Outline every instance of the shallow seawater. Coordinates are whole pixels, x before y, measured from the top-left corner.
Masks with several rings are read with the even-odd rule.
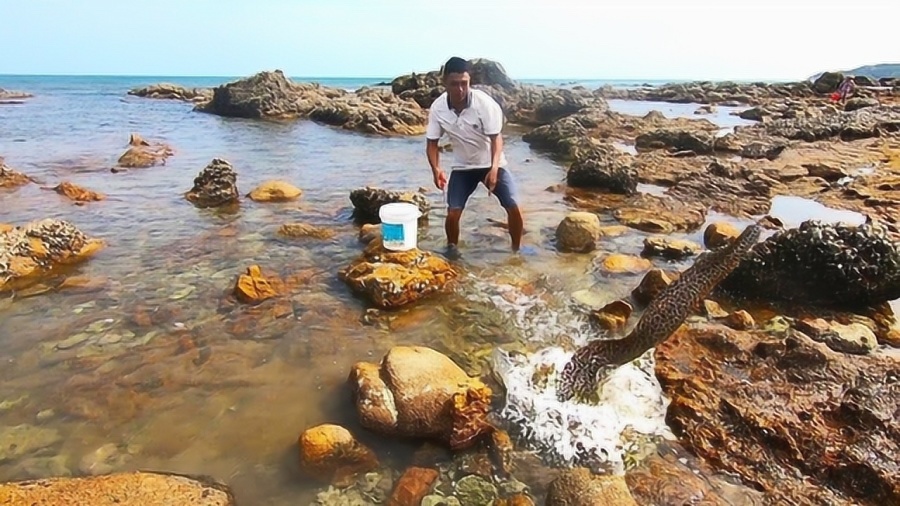
[[[780,220],[787,228],[793,228],[808,220],[817,220],[826,223],[840,223],[851,226],[864,224],[866,220],[865,216],[857,212],[831,208],[813,200],[796,196],[779,195],[774,197],[768,214]]]
[[[684,104],[653,101],[635,101],[616,99],[608,100],[610,110],[623,114],[638,116],[643,116],[654,110],[661,112],[667,118],[679,118],[706,119],[721,127],[719,136],[733,131],[734,127],[756,124],[755,121],[743,119],[736,115],[748,107],[741,107],[717,105],[713,113],[699,114],[694,114],[700,104],[690,103]]]

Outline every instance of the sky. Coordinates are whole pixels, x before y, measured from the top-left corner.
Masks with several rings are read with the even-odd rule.
[[[280,69],[292,77],[386,77],[437,69],[449,56],[484,57],[500,62],[513,79],[688,79],[783,80],[804,79],[823,70],[848,69],[872,63],[900,63],[900,43],[895,35],[900,3],[896,0],[583,0],[463,0],[438,2],[423,0],[195,0],[0,0],[0,74],[144,75],[159,76],[247,76],[263,70]]]

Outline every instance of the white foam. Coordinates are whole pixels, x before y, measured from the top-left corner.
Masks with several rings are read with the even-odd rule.
[[[571,401],[561,402],[556,399],[556,383],[558,375],[573,354],[560,348],[550,347],[531,355],[509,354],[500,348],[495,349],[492,358],[494,373],[506,388],[506,401],[500,416],[510,424],[513,431],[550,463],[563,466],[586,466],[612,473],[624,473],[626,454],[635,450],[641,435],[675,439],[664,420],[668,403],[655,376],[653,353],[649,351],[637,360],[619,367],[601,387],[599,404],[595,405]]]

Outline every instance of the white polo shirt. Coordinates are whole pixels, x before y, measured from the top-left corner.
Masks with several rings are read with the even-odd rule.
[[[438,141],[445,132],[449,137],[457,164],[452,167],[456,169],[489,168],[491,164],[491,151],[489,135],[500,134],[503,126],[503,113],[498,103],[484,91],[474,89],[469,92],[468,105],[458,114],[450,107],[448,94],[444,92],[431,104],[425,138]],[[505,153],[501,153],[499,160],[499,167],[506,167],[507,163]]]

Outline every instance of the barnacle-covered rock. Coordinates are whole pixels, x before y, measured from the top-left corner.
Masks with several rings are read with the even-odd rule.
[[[418,207],[422,216],[426,216],[430,210],[430,204],[427,198],[422,193],[414,192],[404,192],[385,190],[380,188],[367,186],[359,189],[353,190],[349,196],[355,210],[355,215],[360,218],[367,221],[379,221],[379,210],[381,206],[389,203],[402,202],[413,203]]]
[[[722,287],[749,295],[833,306],[854,307],[873,305],[900,297],[900,246],[879,228],[872,225],[851,226],[840,224],[826,224],[811,220],[803,223],[797,228],[778,233],[754,247],[751,253],[723,283]]]
[[[237,175],[229,162],[217,158],[212,160],[210,164],[205,167],[194,180],[194,187],[185,194],[185,198],[200,208],[216,207],[238,203],[239,196],[236,184]]]
[[[638,181],[638,176],[636,171],[630,167],[630,156],[620,152],[610,145],[609,149],[603,150],[598,149],[572,163],[567,173],[567,180],[568,184],[575,187],[600,189],[615,193],[630,195],[636,192]]]
[[[81,231],[69,222],[50,219],[44,219],[0,233],[0,292],[19,289],[37,281],[42,275],[47,274],[60,265],[75,263],[86,259],[104,246],[103,241],[89,238]]]
[[[381,239],[377,237],[366,249],[363,255],[339,272],[339,277],[348,284],[356,292],[364,295],[380,308],[396,308],[413,302],[433,293],[443,290],[458,274],[447,261],[431,253],[416,248],[411,250],[397,252],[384,249]]]

